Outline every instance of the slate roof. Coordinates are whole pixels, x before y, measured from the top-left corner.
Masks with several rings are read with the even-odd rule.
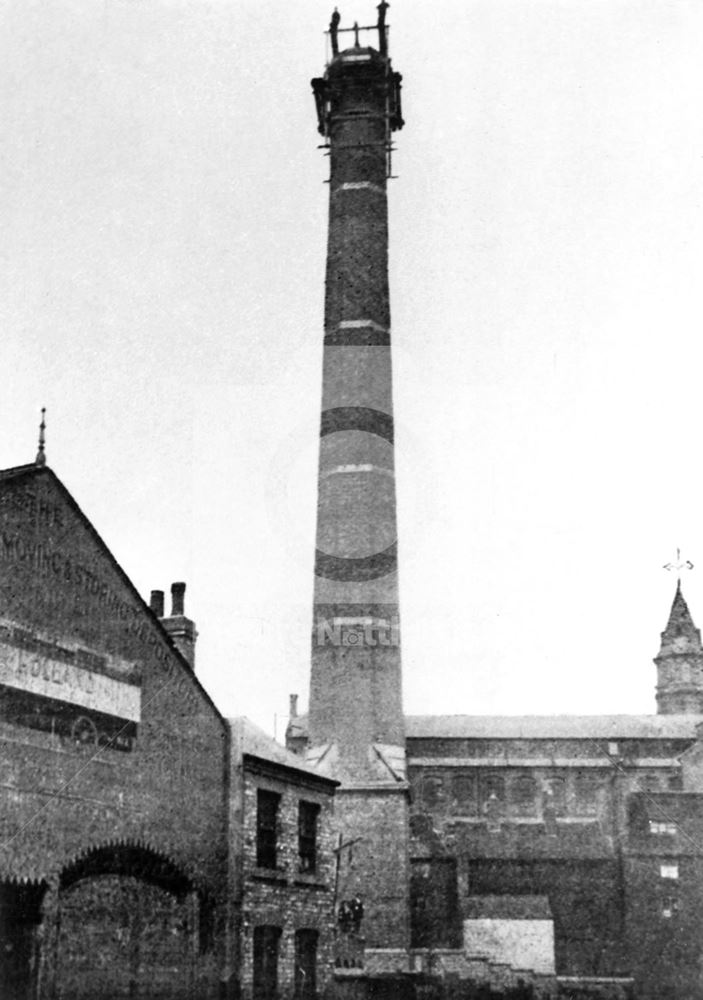
[[[673,601],[668,622],[662,637],[673,635],[697,633],[697,631],[687,604],[682,592],[680,579],[679,579]]]
[[[45,467],[39,466],[35,463],[31,463],[20,466],[13,467],[6,469],[0,470],[0,480],[5,480],[15,478],[30,473],[36,472]]]
[[[338,784],[306,761],[303,757],[293,753],[280,744],[245,716],[227,719],[232,735],[232,752],[235,760],[239,760],[242,756],[247,755],[313,776],[318,780]]]
[[[696,727],[703,723],[703,715],[535,715],[513,716],[473,715],[405,715],[406,736],[407,740],[420,739],[614,739],[620,738],[692,740],[696,737]],[[288,732],[291,737],[305,737],[307,733],[307,716],[301,715],[291,721]]]
[[[703,716],[683,715],[555,715],[539,716],[424,715],[405,717],[407,739],[432,738],[553,739],[606,738],[695,739],[697,724],[703,723]]]

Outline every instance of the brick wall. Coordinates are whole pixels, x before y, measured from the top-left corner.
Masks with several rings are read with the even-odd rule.
[[[368,948],[407,948],[409,944],[409,886],[410,878],[408,850],[407,793],[401,789],[355,790],[342,788],[336,794],[335,822],[344,843],[352,845],[341,852],[338,898],[348,899],[359,893],[365,908],[362,930]]]
[[[542,895],[548,898],[554,921],[556,968],[558,974],[595,976],[612,975],[622,968],[622,932],[623,910],[622,885],[617,866],[613,861],[539,861],[487,859],[468,859],[468,878],[472,895]]]
[[[333,826],[333,785],[284,769],[277,769],[274,763],[258,764],[249,758],[236,766],[233,773],[232,805],[234,849],[239,856],[235,890],[241,930],[238,961],[243,1000],[252,997],[254,970],[254,931],[257,926],[277,927],[281,930],[278,955],[278,980],[281,999],[294,996],[295,976],[295,931],[305,929],[318,931],[317,974],[317,990],[323,990],[331,975],[335,927],[334,909],[335,845]],[[278,816],[276,869],[257,867],[257,792],[260,788],[280,794]],[[298,845],[298,808],[301,800],[319,805],[317,833],[317,861],[314,874],[301,873]]]
[[[630,828],[624,863],[627,938],[638,997],[653,999],[668,995],[687,1000],[700,997],[703,992],[703,862],[700,857],[700,845],[703,840],[703,794],[685,793],[633,796],[630,805]]]
[[[221,717],[71,497],[48,469],[33,470],[0,481],[0,620],[16,625],[39,643],[35,652],[23,651],[21,669],[28,684],[42,681],[56,686],[56,698],[39,701],[31,693],[7,687],[0,733],[3,752],[0,767],[0,876],[10,884],[25,879],[49,886],[44,910],[58,909],[59,880],[76,863],[104,845],[139,846],[175,868],[214,909],[219,962],[224,961],[226,862],[224,790],[226,731]],[[80,649],[81,662],[102,661],[129,671],[139,690],[139,709],[134,736],[122,750],[99,742],[105,716],[62,699],[63,665],[55,659]],[[81,675],[92,686],[97,675],[87,669]]]

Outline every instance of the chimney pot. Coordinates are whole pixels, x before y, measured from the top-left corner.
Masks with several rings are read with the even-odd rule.
[[[289,694],[290,709],[289,714],[291,718],[296,718],[298,713],[297,710],[298,694]]]
[[[150,600],[150,608],[158,618],[162,618],[164,615],[164,592],[160,590],[152,590]]]
[[[184,615],[184,600],[186,585],[184,582],[173,582],[171,588],[172,606],[171,615],[174,617]]]

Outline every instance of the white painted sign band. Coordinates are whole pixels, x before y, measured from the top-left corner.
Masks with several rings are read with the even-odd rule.
[[[137,686],[45,656],[0,643],[0,684],[41,696],[58,700],[134,722],[140,722],[141,689]]]

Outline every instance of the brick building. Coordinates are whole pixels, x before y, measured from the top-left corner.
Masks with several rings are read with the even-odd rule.
[[[703,997],[703,863],[703,742],[703,715],[662,712],[669,690],[700,692],[703,673],[692,670],[703,649],[679,585],[657,657],[659,714],[644,716],[405,716],[406,746],[410,790],[409,895],[411,936],[407,968],[428,970],[427,960],[465,978],[487,980],[499,991],[518,976],[544,995],[572,996]],[[289,746],[305,753],[307,720],[299,716],[289,724]],[[545,967],[544,950],[551,939],[552,973]],[[688,648],[673,648],[672,638],[686,634]],[[516,974],[506,980],[506,965]]]
[[[165,614],[163,592],[153,591],[147,607],[62,483],[46,465],[41,461],[0,473],[0,795],[0,991],[4,1000],[69,1000],[129,997],[162,998],[286,997],[309,1000],[325,985],[332,967],[336,859],[332,820],[335,781],[319,773],[244,720],[223,720],[194,675],[196,627],[184,610],[184,583],[173,584],[171,613]]]
[[[700,938],[703,922],[703,795],[699,786],[697,792],[661,792],[632,795],[629,802],[628,836],[623,855],[626,946],[639,987],[639,996],[648,997],[672,996],[690,1000],[703,996],[703,951]],[[691,748],[697,755],[700,751],[700,743]],[[684,762],[684,784],[688,777]]]
[[[327,264],[310,715],[290,719],[287,752],[241,718],[228,724],[214,707],[194,673],[195,624],[185,614],[181,585],[166,616],[160,591],[147,608],[67,490],[45,465],[42,449],[35,464],[0,472],[0,979],[9,1000],[53,998],[242,996],[245,1000],[308,999],[329,987],[356,994],[352,977],[395,975],[388,995],[421,975],[480,983],[483,996],[703,998],[703,647],[679,585],[658,652],[657,715],[600,717],[405,717],[402,711],[386,193],[392,133],[401,128],[400,76],[391,68],[385,22],[387,4],[379,3],[378,47],[360,45],[359,29],[329,28],[333,56],[322,78],[313,81],[318,127],[330,151],[330,225]],[[350,48],[339,48],[343,30],[353,31]]]
[[[429,973],[479,982],[501,996],[511,989],[530,989],[541,996],[580,996],[703,997],[702,875],[698,858],[703,779],[697,728],[703,720],[703,648],[679,584],[657,658],[656,716],[553,717],[407,716],[402,715],[393,444],[386,181],[390,173],[391,133],[401,127],[400,77],[390,66],[384,3],[378,5],[378,48],[362,44],[357,25],[345,36],[336,12],[330,25],[331,59],[322,78],[312,81],[320,131],[331,156],[311,680],[309,714],[289,721],[287,746],[341,783],[335,819],[345,850],[340,851],[341,899],[356,897],[365,913],[357,938],[366,972]]]
[[[226,762],[228,729],[158,616],[145,605],[71,495],[47,466],[41,448],[37,463],[0,472],[0,738],[2,742],[0,831],[0,975],[4,998],[25,998],[124,996],[216,996],[228,945]],[[176,588],[176,612],[183,592]]]
[[[325,988],[332,972],[335,923],[335,891],[336,845],[333,830],[333,797],[337,782],[328,779],[267,736],[245,718],[231,720],[232,736],[230,826],[236,835],[233,902],[238,921],[236,966],[243,1000],[273,1000],[278,997],[311,1000]]]

